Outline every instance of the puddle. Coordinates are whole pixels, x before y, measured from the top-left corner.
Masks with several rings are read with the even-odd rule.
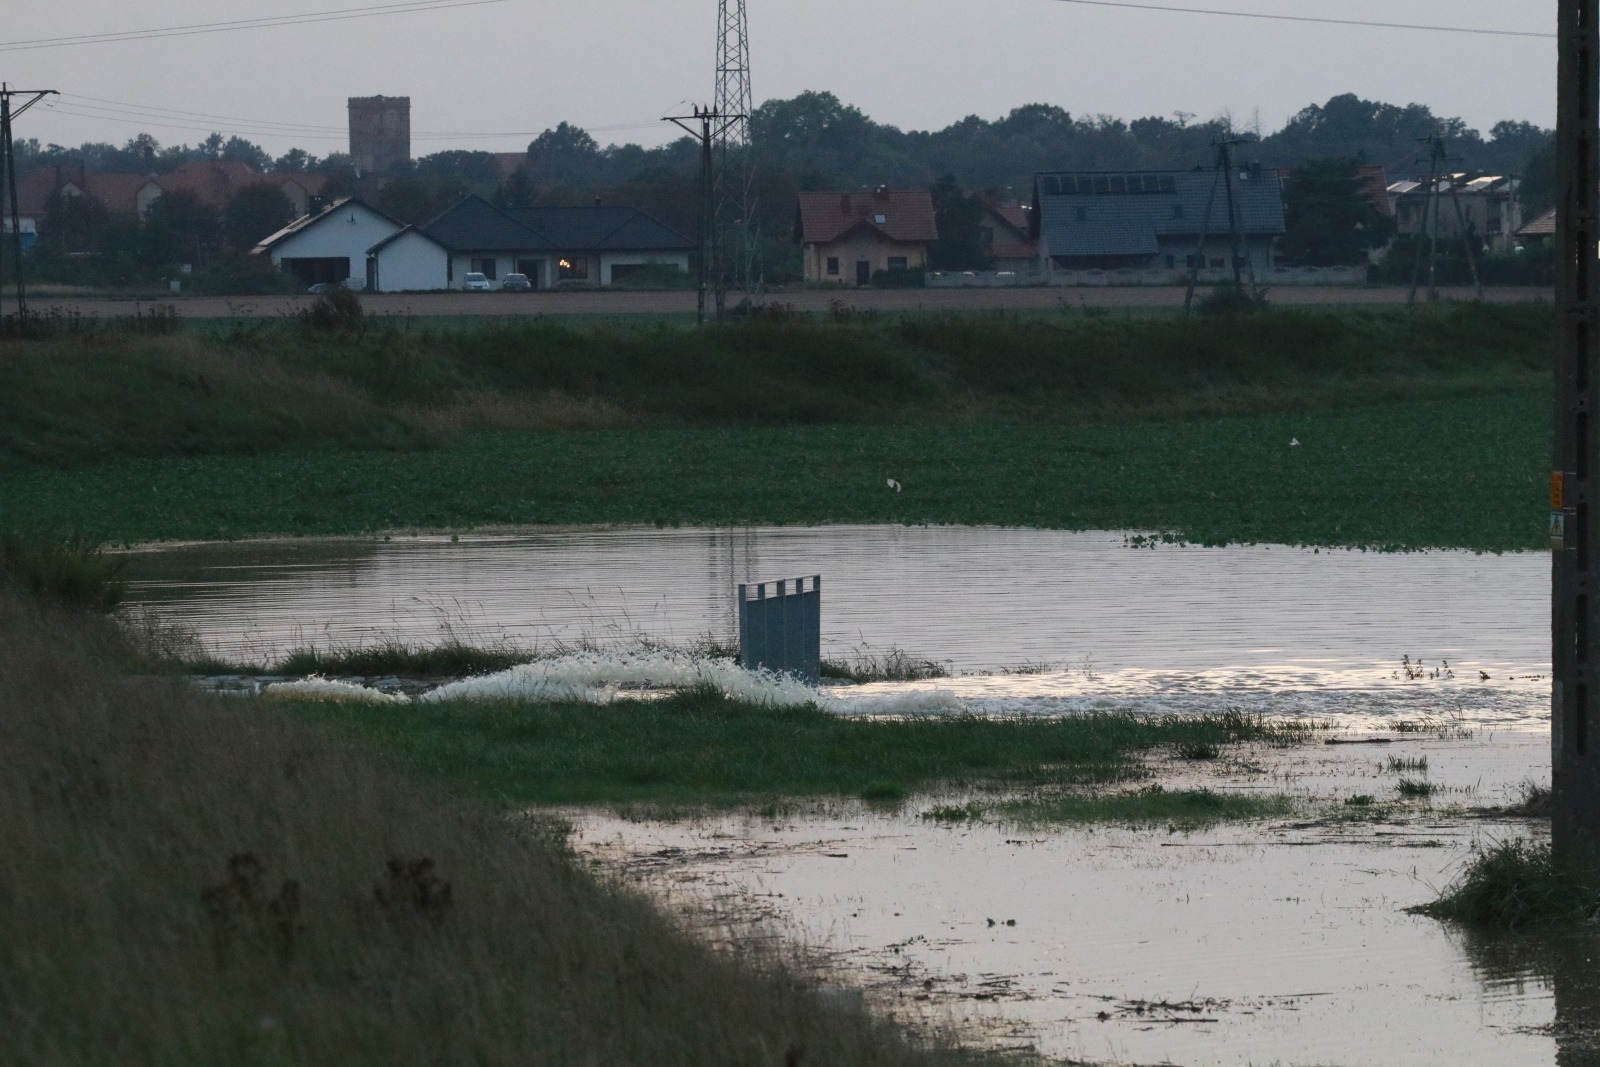
[[[1547,735],[1523,734],[1401,740],[1381,754],[1428,759],[1428,775],[1441,789],[1432,807],[1413,805],[1382,823],[1289,819],[1189,833],[1104,827],[1042,830],[987,823],[946,827],[920,818],[921,810],[959,798],[922,798],[901,812],[816,810],[763,819],[745,813],[682,823],[636,822],[588,813],[574,814],[579,849],[698,913],[762,920],[828,960],[832,981],[862,989],[871,1005],[904,1019],[953,1020],[994,1047],[1029,1047],[1053,1057],[1122,1064],[1550,1065],[1600,1062],[1593,1036],[1600,1017],[1600,942],[1476,940],[1401,909],[1428,899],[1456,873],[1473,843],[1544,831],[1529,821],[1472,817],[1459,806],[1505,802],[1521,780],[1548,766]],[[1171,785],[1261,789],[1327,799],[1361,793],[1394,795],[1396,775],[1354,745],[1252,750],[1223,768],[1156,767]]]

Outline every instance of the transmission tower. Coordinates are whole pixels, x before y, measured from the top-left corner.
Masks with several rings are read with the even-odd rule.
[[[760,287],[761,275],[758,259],[750,127],[753,105],[746,0],[718,0],[717,73],[712,112],[724,120],[716,129],[713,153],[713,228],[716,234],[715,246],[720,253],[712,268],[717,318],[724,314],[727,291],[732,288],[747,302]]]
[[[25,329],[27,324],[27,313],[22,254],[23,249],[17,193],[15,150],[12,130],[14,119],[46,96],[56,94],[56,90],[18,90],[0,82],[0,175],[4,175],[0,188],[0,200],[4,201],[5,227],[9,232],[9,246],[15,279],[18,330]],[[16,97],[28,97],[21,105],[12,103]]]

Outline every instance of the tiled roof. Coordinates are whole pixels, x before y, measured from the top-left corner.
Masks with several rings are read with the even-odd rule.
[[[1516,232],[1515,237],[1541,237],[1552,236],[1556,233],[1557,225],[1557,209],[1552,208],[1528,222]]]
[[[1155,254],[1159,237],[1197,237],[1204,229],[1214,235],[1228,234],[1227,199],[1212,170],[1164,172],[1066,172],[1037,175],[1035,182],[1036,225],[1052,256],[1130,256]],[[1241,233],[1248,235],[1278,235],[1285,231],[1280,182],[1269,172],[1251,176],[1245,171],[1233,181],[1235,209]]]
[[[1001,242],[997,241],[987,249],[990,259],[999,260],[1032,259],[1038,255],[1038,245],[1033,242]]]
[[[201,202],[220,209],[242,188],[261,180],[264,176],[246,164],[232,161],[214,160],[185,163],[169,173],[155,175],[154,180],[166,192],[184,191],[192,194]]]
[[[832,242],[859,225],[876,231],[894,242],[932,242],[938,239],[932,195],[926,190],[878,190],[856,192],[801,192],[799,198],[797,234],[800,241],[807,244]]]
[[[110,213],[133,214],[138,210],[137,196],[140,190],[155,180],[152,175],[126,174],[86,173],[75,167],[44,167],[33,171],[18,182],[18,205],[20,214],[42,215],[58,190],[70,184],[99,201]]]
[[[548,249],[549,242],[521,222],[477,196],[468,196],[416,229],[444,247],[454,251],[521,252]]]
[[[1031,218],[1031,212],[1029,208],[1019,205],[987,203],[986,208],[1020,235],[1025,235],[1030,232]]]

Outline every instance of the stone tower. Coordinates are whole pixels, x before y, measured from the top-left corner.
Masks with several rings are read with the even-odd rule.
[[[348,97],[349,149],[354,167],[360,175],[381,173],[396,164],[410,161],[409,97]]]

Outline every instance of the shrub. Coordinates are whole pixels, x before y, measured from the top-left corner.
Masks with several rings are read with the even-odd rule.
[[[1517,838],[1485,848],[1475,845],[1473,857],[1462,877],[1435,901],[1407,909],[1414,913],[1469,926],[1505,929],[1552,923],[1592,923],[1600,914],[1600,890],[1589,867],[1557,857],[1550,845]]]
[[[0,571],[6,579],[35,597],[52,600],[72,608],[93,611],[111,611],[121,602],[126,589],[121,574],[125,561],[119,557],[107,556],[94,540],[75,532],[63,538],[38,537],[9,532],[0,536]]]
[[[312,329],[323,332],[356,335],[363,333],[367,322],[364,309],[359,298],[354,291],[343,287],[337,287],[320,294],[310,307],[300,312],[302,321]]]

